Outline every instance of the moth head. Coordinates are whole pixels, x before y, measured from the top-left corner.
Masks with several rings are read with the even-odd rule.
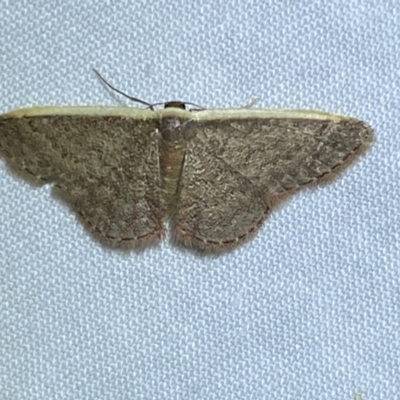
[[[185,110],[186,108],[186,104],[184,102],[178,101],[169,101],[164,104],[164,109],[169,108],[177,108]]]

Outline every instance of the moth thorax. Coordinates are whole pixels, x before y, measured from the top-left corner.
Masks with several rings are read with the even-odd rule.
[[[186,148],[187,139],[185,138],[184,125],[179,119],[171,117],[163,119],[161,129],[162,138],[160,152],[160,163],[163,185],[166,192],[166,201],[169,215],[172,212],[177,201],[177,192],[183,164]]]

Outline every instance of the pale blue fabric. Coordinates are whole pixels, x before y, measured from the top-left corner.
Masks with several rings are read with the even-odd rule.
[[[398,0],[267,1],[263,0],[141,1],[0,1],[0,112],[34,104],[118,104],[119,100],[109,94],[90,71],[95,66],[116,87],[151,102],[180,99],[211,107],[239,107],[258,96],[261,107],[310,108],[353,115],[373,125],[378,140],[371,151],[330,186],[303,192],[273,214],[253,241],[229,254],[218,257],[203,257],[171,246],[168,241],[143,252],[126,254],[105,249],[91,239],[65,206],[49,195],[50,187],[34,188],[11,175],[0,162],[0,400],[91,399],[237,399],[350,400],[356,392],[366,400],[400,399],[400,4]]]

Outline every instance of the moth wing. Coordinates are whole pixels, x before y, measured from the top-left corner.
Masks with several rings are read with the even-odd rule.
[[[368,148],[374,138],[371,128],[357,119],[326,114],[325,118],[321,119],[321,113],[315,112],[315,119],[313,112],[309,112],[306,118],[300,117],[295,113],[287,113],[285,118],[279,117],[272,118],[226,119],[218,122],[218,130],[213,134],[207,133],[210,146],[214,149],[214,156],[219,158],[244,177],[267,194],[272,203],[281,199],[308,185],[331,178],[346,167]],[[210,132],[206,125],[212,125],[213,121],[203,123],[204,132]]]
[[[219,158],[214,156],[212,148],[204,136],[199,135],[188,143],[178,190],[179,198],[176,210],[172,218],[174,240],[186,246],[211,251],[216,251],[232,248],[242,241],[252,236],[261,225],[267,215],[269,208],[263,193],[248,180]]]
[[[86,108],[84,114],[68,115],[58,115],[54,109],[49,110],[49,115],[45,115],[45,109],[40,109],[40,115],[36,116],[32,113],[28,116],[6,114],[0,117],[0,150],[10,165],[35,177],[42,183],[54,183],[57,194],[70,205],[91,232],[108,245],[119,247],[132,247],[154,241],[163,234],[162,215],[161,182],[159,164],[158,137],[155,125],[156,121],[124,118],[120,116],[101,116],[91,115],[90,109]]]
[[[241,118],[224,118],[213,120],[199,120],[196,125],[196,138],[189,142],[183,168],[180,185],[180,198],[174,219],[174,236],[177,241],[189,246],[213,250],[223,249],[233,247],[255,233],[267,216],[269,210],[279,201],[305,186],[333,176],[368,148],[372,140],[372,130],[362,122],[355,119],[334,116],[323,119],[317,114],[318,118]]]

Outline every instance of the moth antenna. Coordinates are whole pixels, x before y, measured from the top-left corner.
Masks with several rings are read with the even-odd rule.
[[[248,103],[241,107],[239,108],[247,109],[252,108],[257,102],[258,104],[259,98],[257,97],[252,99],[248,102]]]
[[[154,110],[153,105],[140,99],[130,96],[111,85],[110,83],[105,80],[95,68],[93,68],[94,73],[95,73],[102,83],[104,84],[114,91],[122,95],[130,100],[134,102],[137,102],[147,106],[152,110]]]
[[[163,102],[151,104],[140,99],[131,96],[121,91],[113,86],[103,78],[99,72],[94,68],[93,69],[94,72],[100,80],[101,82],[114,91],[122,95],[132,101],[140,103],[144,105],[145,105],[152,110],[154,110],[154,106],[161,105],[165,105],[169,103],[179,103],[185,105],[190,105],[196,107],[200,110],[204,110],[205,108],[196,104],[189,102]],[[178,107],[181,108],[183,107]]]

